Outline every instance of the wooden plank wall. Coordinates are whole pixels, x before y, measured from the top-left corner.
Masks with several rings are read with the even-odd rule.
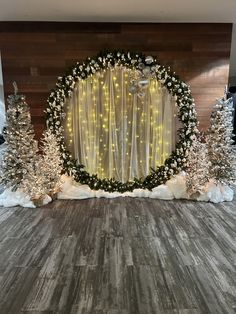
[[[25,94],[31,107],[32,118],[38,138],[41,134],[45,121],[43,112],[49,92],[55,85],[58,76],[63,75],[67,67],[89,56],[93,56],[102,49],[111,48],[120,48],[138,51],[157,56],[162,64],[171,66],[174,71],[184,80],[190,84],[196,102],[200,123],[200,128],[205,129],[208,125],[211,108],[216,98],[223,96],[225,86],[228,82],[229,61],[231,40],[231,24],[173,24],[101,23],[69,23],[47,22],[0,22],[0,48],[2,55],[4,86],[6,96],[12,92],[12,81],[17,81],[21,93]]]

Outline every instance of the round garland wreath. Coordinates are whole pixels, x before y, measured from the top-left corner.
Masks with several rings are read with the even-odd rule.
[[[194,100],[191,95],[189,86],[184,82],[180,80],[176,74],[171,72],[170,68],[166,68],[158,63],[155,58],[138,53],[133,52],[115,51],[106,51],[99,53],[95,58],[87,58],[83,63],[77,62],[75,66],[67,71],[66,75],[62,77],[58,77],[58,81],[55,89],[51,91],[47,101],[48,106],[46,110],[47,120],[47,125],[54,133],[57,136],[60,147],[65,172],[73,176],[76,181],[87,185],[92,189],[96,190],[101,189],[110,192],[118,191],[122,193],[128,191],[132,191],[138,188],[150,190],[155,187],[166,182],[171,176],[185,169],[187,152],[195,136],[198,131],[197,127],[198,123],[195,107]],[[155,169],[151,169],[150,174],[143,178],[134,178],[134,180],[123,183],[112,178],[101,179],[95,174],[90,174],[85,170],[83,165],[77,163],[77,160],[73,159],[70,153],[67,149],[64,141],[62,121],[65,117],[65,113],[63,108],[67,98],[72,95],[76,82],[83,80],[97,72],[107,69],[115,66],[121,66],[142,71],[148,68],[151,75],[156,77],[156,79],[162,83],[175,98],[178,109],[178,119],[182,122],[182,126],[178,131],[179,139],[175,149],[165,161],[164,165],[159,166]]]

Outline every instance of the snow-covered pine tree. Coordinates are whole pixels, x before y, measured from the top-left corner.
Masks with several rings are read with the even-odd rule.
[[[186,186],[187,192],[191,198],[197,197],[204,192],[204,188],[206,184],[209,180],[209,163],[207,146],[205,142],[201,141],[201,138],[195,137],[189,150],[187,159],[186,180]]]
[[[30,196],[30,199],[36,202],[35,205],[37,205],[37,199],[38,200],[43,199],[47,193],[47,188],[45,184],[44,168],[43,160],[42,156],[38,155],[36,155],[34,159],[29,163],[27,165],[27,171],[21,184],[22,189],[26,194]]]
[[[18,95],[17,86],[13,84],[16,92],[12,95],[9,95],[7,100],[9,105],[6,114],[6,123],[4,133],[4,137],[6,141],[6,147],[0,169],[0,182],[5,188],[8,187],[14,191],[21,187],[21,185],[28,171],[29,165],[34,159],[38,150],[37,143],[34,138],[34,131],[31,122],[31,118],[28,104],[26,103],[24,95]]]
[[[210,178],[214,180],[216,184],[221,183],[228,185],[232,183],[236,180],[236,171],[235,167],[236,163],[236,155],[234,149],[232,137],[232,132],[233,128],[232,124],[233,114],[232,100],[230,99],[227,100],[219,99],[213,109],[210,120],[210,126],[208,132],[207,140],[210,164],[209,169]]]
[[[61,177],[62,167],[62,163],[59,145],[56,137],[48,128],[43,134],[42,144],[43,144],[41,148],[43,153],[42,158],[42,173],[44,177],[44,183],[48,194],[52,195],[58,192],[60,189],[62,183],[60,179]]]

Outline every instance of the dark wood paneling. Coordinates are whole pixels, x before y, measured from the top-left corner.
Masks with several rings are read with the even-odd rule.
[[[58,76],[63,75],[67,67],[89,56],[95,55],[102,49],[111,48],[118,48],[134,50],[157,56],[162,64],[171,66],[176,73],[191,86],[192,92],[195,99],[200,122],[200,128],[204,129],[208,127],[211,108],[216,98],[223,96],[224,88],[228,81],[228,75],[232,24],[167,24],[115,23],[69,23],[47,22],[0,22],[0,48],[2,57],[5,96],[12,92],[12,81],[16,80],[21,92],[25,94],[30,105],[37,136],[39,136],[43,127],[43,112],[49,92],[55,85]]]

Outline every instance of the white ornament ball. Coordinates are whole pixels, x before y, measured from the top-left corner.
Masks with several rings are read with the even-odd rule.
[[[145,59],[146,64],[152,64],[154,62],[154,58],[151,56],[147,56]]]

